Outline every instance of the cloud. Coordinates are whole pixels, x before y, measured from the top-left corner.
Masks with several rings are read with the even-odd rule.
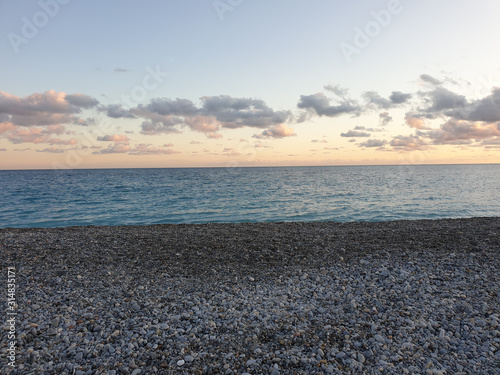
[[[467,101],[465,96],[457,94],[445,88],[441,87],[438,87],[432,91],[423,93],[421,94],[429,104],[427,108],[424,109],[424,113],[431,114],[442,112],[446,110],[454,110],[459,108],[463,108],[467,105]]]
[[[141,126],[141,133],[147,135],[169,134],[174,133],[181,133],[175,126],[183,123],[182,119],[174,117],[168,117],[162,118],[159,116],[160,118],[155,119],[151,121],[144,121]]]
[[[491,123],[474,122],[451,119],[439,127],[441,128],[427,131],[418,131],[417,135],[430,139],[433,144],[463,144],[472,140],[478,140],[491,138],[500,136],[500,130],[497,124]]]
[[[500,137],[496,137],[491,139],[486,139],[481,142],[481,145],[500,145]]]
[[[368,104],[368,105],[372,104],[379,108],[387,109],[391,107],[392,106],[392,102],[391,101],[380,96],[377,92],[373,91],[368,91],[363,94],[363,97]]]
[[[16,129],[16,126],[13,124],[9,122],[0,122],[0,134]]]
[[[414,115],[408,112],[405,116],[405,122],[409,127],[417,129],[429,129],[429,127],[427,127],[425,123],[425,119],[420,117],[416,117],[419,115]]]
[[[94,118],[88,118],[84,119],[74,116],[73,119],[73,124],[81,126],[91,126],[96,124],[97,122],[98,121]]]
[[[123,68],[116,68],[115,67],[114,72],[119,73],[121,73],[130,72],[131,70]]]
[[[129,154],[132,155],[159,155],[176,154],[180,153],[179,151],[175,151],[167,148],[161,147],[152,147],[151,145],[147,144],[139,144],[134,148],[130,150]]]
[[[381,147],[388,143],[387,142],[386,140],[382,140],[370,139],[366,141],[359,144],[359,146],[368,148],[377,147]]]
[[[11,122],[17,125],[41,125],[60,124],[62,120],[71,119],[68,115],[81,113],[82,109],[87,109],[98,104],[97,100],[86,95],[80,94],[75,94],[69,95],[63,92],[58,92],[51,90],[43,93],[35,93],[29,96],[23,98],[0,91],[0,114],[9,115]]]
[[[63,125],[51,125],[44,127],[32,127],[28,128],[24,127],[16,127],[12,130],[6,133],[5,137],[11,142],[15,144],[26,143],[32,143],[39,144],[43,143],[52,144],[61,144],[72,145],[78,142],[74,139],[64,140],[57,138],[51,138],[54,134],[58,135],[64,133],[65,129]]]
[[[112,134],[114,135],[109,135],[101,136],[96,139],[99,141],[104,141],[123,142],[128,142],[129,140],[129,139],[126,135],[116,134]]]
[[[381,97],[377,92],[373,91],[368,91],[363,94],[363,97],[369,106],[372,105],[378,108],[383,109],[388,109],[397,106],[401,104],[405,104],[412,96],[411,94],[407,94],[397,91],[393,91],[388,99]]]
[[[70,94],[65,96],[65,100],[69,103],[75,107],[88,109],[94,107],[95,107],[99,104],[98,100],[87,95],[81,94]],[[75,112],[79,114],[79,111]]]
[[[391,140],[390,144],[395,150],[406,151],[425,150],[429,148],[427,142],[418,136],[413,135],[407,136],[400,135],[395,137]]]
[[[334,85],[336,86],[330,85],[325,85],[324,88],[326,90],[332,92],[336,95],[343,98],[347,96],[348,94],[348,89],[340,87],[339,85]]]
[[[37,93],[24,97],[18,97],[0,90],[0,134],[15,144],[24,142],[35,143],[64,144],[75,144],[76,140],[64,140],[51,138],[51,134],[62,134],[65,130],[63,124],[89,125],[93,123],[93,119],[82,119],[76,116],[84,110],[97,106],[99,102],[90,96],[82,94],[68,94],[52,90],[42,93]]]
[[[106,148],[99,151],[95,151],[94,154],[104,154],[123,153],[127,153],[130,155],[142,156],[143,155],[162,155],[177,154],[181,152],[167,148],[174,146],[171,144],[166,144],[162,147],[155,147],[149,144],[139,144],[135,147],[131,147],[128,143],[124,142],[115,142],[114,144],[109,146]]]
[[[50,147],[40,150],[36,150],[36,152],[56,153],[64,153],[65,151],[66,150],[55,148],[57,147]]]
[[[470,102],[466,105],[451,109],[444,113],[448,116],[460,120],[492,122],[496,122],[500,121],[500,88],[494,88],[491,93],[491,94],[484,98]]]
[[[294,118],[290,111],[275,111],[266,105],[263,100],[248,98],[237,98],[225,95],[207,96],[201,98],[201,106],[197,107],[191,100],[178,98],[174,100],[166,98],[156,98],[146,105],[140,105],[130,110],[134,115],[145,119],[142,125],[142,133],[149,135],[180,132],[179,127],[184,126],[194,131],[203,133],[210,138],[220,137],[217,133],[221,128],[233,128],[249,127],[264,128],[281,124]]]
[[[255,135],[253,137],[261,139],[264,138],[272,138],[279,139],[292,136],[296,136],[296,135],[293,129],[284,124],[279,124],[263,131],[261,134]]]
[[[209,138],[214,139],[218,139],[223,138],[223,135],[221,134],[215,133],[211,132],[213,133],[208,133],[205,135]]]
[[[105,111],[108,117],[115,118],[135,118],[135,116],[128,110],[122,107],[121,105],[117,104],[112,104],[107,106],[103,106],[99,108],[101,111]]]
[[[319,116],[334,117],[344,114],[349,114],[360,115],[361,109],[358,104],[354,101],[346,99],[336,105],[331,105],[332,100],[327,97],[323,92],[310,95],[301,95],[299,103],[297,105],[298,108],[305,109],[314,113]]]
[[[204,133],[214,133],[220,129],[220,125],[214,116],[195,116],[191,117],[185,117],[184,122],[187,126],[189,126],[192,130]]]
[[[412,95],[407,93],[403,93],[399,91],[393,91],[391,94],[389,100],[390,98],[391,103],[396,104],[403,104],[409,101],[410,98],[411,100]]]
[[[315,139],[310,141],[313,143],[328,143],[328,141],[326,140],[319,140]]]
[[[369,128],[362,126],[355,126],[353,130],[359,131],[376,132],[381,132],[384,130],[377,128]]]
[[[145,105],[140,105],[137,107],[132,109],[131,111],[136,114],[142,116],[150,114],[154,114],[164,116],[193,116],[199,114],[199,110],[194,104],[191,100],[178,98],[174,100],[167,98],[157,98],[151,100],[149,104]]]
[[[125,153],[129,152],[131,148],[129,144],[121,142],[118,142],[111,145],[104,149],[97,151],[94,152],[94,154],[110,154],[121,153]]]
[[[7,151],[7,149],[5,148],[0,148],[0,151],[3,152]]]
[[[192,101],[178,98],[174,100],[166,98],[159,98],[155,99],[152,99],[148,105],[140,105],[130,110],[131,113],[137,117],[146,119],[141,126],[141,133],[148,135],[179,133],[180,131],[176,126],[184,123],[184,116],[194,116],[199,114],[199,110],[197,109]]]
[[[202,144],[202,142],[196,141],[191,141],[190,144]]]
[[[342,137],[370,137],[371,134],[366,132],[354,130],[349,130],[348,132],[339,134]]]
[[[442,82],[435,78],[427,74],[422,74],[420,77],[421,80],[425,82],[436,86],[441,84]]]
[[[275,111],[266,105],[264,101],[258,99],[246,98],[235,98],[224,94],[219,96],[214,96],[202,97],[202,106],[201,110],[204,116],[213,116],[220,123],[222,127],[228,128],[251,127],[264,128],[269,126],[278,125],[290,120],[292,116],[290,111]]]

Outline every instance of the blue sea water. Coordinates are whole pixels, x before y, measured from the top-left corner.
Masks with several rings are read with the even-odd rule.
[[[0,171],[0,227],[57,227],[79,225],[118,225],[174,223],[302,221],[380,221],[404,219],[445,218],[500,216],[500,164],[488,165],[441,165],[373,166],[297,167],[241,168],[131,169],[51,170]]]

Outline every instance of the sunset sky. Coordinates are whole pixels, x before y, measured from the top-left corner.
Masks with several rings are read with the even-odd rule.
[[[463,163],[500,163],[500,4],[499,0],[456,1],[404,0],[346,2],[342,0],[196,0],[190,1],[4,0],[0,2],[0,169],[246,166]]]

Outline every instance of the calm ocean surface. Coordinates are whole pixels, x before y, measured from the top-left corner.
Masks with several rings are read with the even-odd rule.
[[[121,225],[167,223],[244,222],[290,221],[381,221],[402,219],[445,218],[459,218],[483,216],[500,216],[500,165],[374,166],[314,167],[229,168],[68,170],[0,171],[0,227],[54,227],[78,225]]]

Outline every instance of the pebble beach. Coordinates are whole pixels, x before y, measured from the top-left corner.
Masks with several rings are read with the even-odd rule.
[[[426,374],[500,374],[500,218],[337,223],[331,222],[291,223],[190,224],[138,226],[100,226],[23,229],[0,229],[0,253],[3,324],[0,333],[0,374],[132,374]],[[15,270],[15,323],[12,330],[8,323],[7,282],[9,267]],[[9,361],[11,340],[15,342],[15,361]]]

